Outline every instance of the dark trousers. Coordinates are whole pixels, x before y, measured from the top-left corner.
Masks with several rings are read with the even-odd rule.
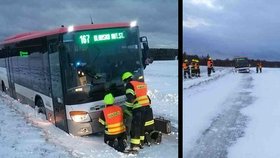
[[[116,150],[122,152],[124,151],[127,145],[126,142],[127,137],[126,132],[121,133],[116,135],[110,135],[104,134],[104,143],[105,143],[112,147]]]
[[[199,67],[196,71],[197,78],[198,77],[200,77],[200,69]]]
[[[212,71],[212,68],[207,67],[209,68],[207,68],[208,74],[208,76],[210,76]]]
[[[154,130],[154,123],[152,124],[148,124],[152,121],[153,123],[153,111],[151,107],[149,106],[145,106],[144,109],[145,110],[144,119],[145,123],[144,124],[144,133],[148,132],[149,133]]]
[[[187,75],[187,70],[184,70],[184,78],[186,79],[187,78],[186,73]]]
[[[144,135],[141,135],[142,139],[141,138],[142,143],[147,143],[145,144],[150,145],[152,140],[151,141],[152,137],[151,139],[151,133],[154,132],[155,128],[153,115],[153,111],[151,107],[150,106],[146,106],[144,107],[145,111],[144,118],[145,123],[144,126],[144,132],[143,130]]]
[[[131,132],[130,130],[131,141],[130,141],[132,145],[140,145],[140,136],[143,135],[144,127],[144,118],[143,113],[145,112],[143,108],[144,107],[142,107],[132,110],[132,114],[133,116],[131,124]]]
[[[187,75],[188,73],[188,77],[191,78],[190,71],[190,69],[184,69],[184,77],[186,80],[187,77]]]
[[[194,77],[196,76],[197,72],[197,70],[193,68],[191,70],[191,76]]]

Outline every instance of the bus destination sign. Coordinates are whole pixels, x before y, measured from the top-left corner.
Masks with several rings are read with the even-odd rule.
[[[88,44],[90,44],[98,42],[113,41],[118,40],[125,39],[125,32],[123,30],[121,31],[114,30],[114,31],[111,30],[106,32],[104,31],[92,31],[78,32],[76,35],[76,42],[83,45]]]

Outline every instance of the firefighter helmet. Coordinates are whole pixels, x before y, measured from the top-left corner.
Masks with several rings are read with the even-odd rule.
[[[123,81],[131,77],[133,77],[133,74],[130,72],[125,72],[124,74],[123,72],[122,79]]]
[[[110,93],[106,95],[105,95],[104,99],[104,103],[107,105],[113,104],[115,99],[114,100],[114,96]]]

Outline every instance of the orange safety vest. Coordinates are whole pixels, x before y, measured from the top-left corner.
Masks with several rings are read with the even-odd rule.
[[[199,64],[197,63],[195,63],[194,67],[196,70],[199,69]]]
[[[212,68],[213,66],[213,62],[210,60],[208,60],[207,63],[208,68]]]
[[[183,68],[184,70],[187,69],[187,63],[184,62],[183,64]]]
[[[113,106],[106,107],[103,111],[105,119],[107,131],[106,129],[105,132],[108,135],[116,135],[125,132],[126,129],[124,124],[123,121],[123,113],[122,108],[116,105],[111,105]]]
[[[134,81],[129,82],[131,83],[134,89],[134,90],[136,97],[135,102],[136,102],[142,106],[146,106],[150,105],[149,99],[147,95],[147,86],[144,82]]]

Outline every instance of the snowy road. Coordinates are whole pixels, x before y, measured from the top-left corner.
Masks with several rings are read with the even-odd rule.
[[[122,157],[131,157],[131,155],[127,155],[116,151],[107,145],[103,143],[103,135],[92,135],[84,137],[78,137],[72,136],[64,132],[57,128],[45,119],[43,115],[37,113],[34,109],[27,105],[22,104],[6,95],[2,93],[0,95],[0,110],[1,114],[0,121],[0,157],[19,158],[31,157],[38,158],[70,157],[93,158]],[[163,135],[163,139],[161,145],[154,145],[150,147],[146,147],[140,151],[137,157],[155,158],[166,157],[178,157],[178,135],[176,127],[178,127],[178,84],[177,75],[171,75],[177,72],[177,61],[163,61],[159,62],[155,62],[145,70],[145,78],[149,88],[149,95],[151,95],[153,109],[156,116],[163,116],[167,119],[172,120],[172,124],[175,128],[170,135]],[[157,69],[164,65],[166,67],[165,71],[160,71]],[[159,83],[166,86],[159,86]],[[165,73],[172,74],[166,76]],[[164,82],[161,80],[165,78]]]
[[[219,75],[220,77],[211,81],[206,84],[200,85],[199,83],[204,81],[197,81],[198,83],[192,83],[199,85],[192,88],[188,88],[184,89],[184,147],[184,157],[197,158],[224,158],[229,157],[236,158],[245,157],[243,158],[267,157],[262,153],[257,155],[255,149],[259,149],[260,144],[251,144],[244,141],[258,133],[260,129],[252,129],[252,122],[256,121],[256,124],[260,125],[259,119],[263,118],[261,111],[254,112],[254,117],[251,116],[243,112],[249,109],[249,113],[255,105],[262,105],[257,101],[263,99],[267,95],[259,95],[258,93],[254,93],[256,87],[262,84],[261,80],[254,81],[262,76],[267,80],[272,77],[276,77],[275,73],[275,69],[268,69],[266,73],[260,74],[251,73],[249,74],[238,74],[223,72]],[[270,158],[278,158],[280,153],[275,150],[271,150],[270,155],[277,155]],[[256,142],[256,140],[262,140],[263,136],[267,137],[267,135],[257,135],[261,137],[254,137]],[[272,116],[265,116],[270,118],[279,120],[279,118]],[[184,86],[188,84],[189,81],[185,81]],[[270,88],[276,90],[277,86]],[[272,125],[269,129],[275,129]],[[244,146],[248,150],[243,150]],[[280,112],[279,107],[277,112]],[[205,78],[204,80],[210,80]],[[271,73],[271,75],[266,75]],[[273,100],[277,98],[276,96]]]

